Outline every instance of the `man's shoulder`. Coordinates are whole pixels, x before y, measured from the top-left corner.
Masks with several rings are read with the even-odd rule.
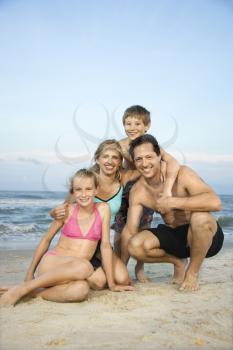
[[[137,182],[133,185],[130,191],[130,196],[131,198],[137,200],[135,199],[140,199],[143,195],[145,192],[145,188],[142,181],[142,178],[139,178]]]

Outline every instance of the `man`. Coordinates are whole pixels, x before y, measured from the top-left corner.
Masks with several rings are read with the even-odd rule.
[[[218,253],[222,246],[224,237],[220,227],[210,212],[221,210],[221,202],[219,198],[211,188],[191,169],[182,165],[172,189],[172,197],[166,197],[161,196],[164,184],[161,177],[160,149],[157,141],[153,136],[145,134],[132,141],[129,151],[137,169],[140,173],[141,177],[131,190],[130,197],[130,204],[128,214],[127,223],[122,233],[121,247],[122,251],[122,259],[126,264],[130,255],[140,261],[151,263],[162,262],[170,263],[174,264],[174,270],[173,283],[181,283],[180,290],[189,290],[193,291],[198,289],[198,273],[205,257],[209,257]],[[145,230],[138,233],[139,222],[143,211],[143,207],[148,207],[160,213],[165,223],[155,228]],[[186,257],[190,257],[190,261],[185,272]]]

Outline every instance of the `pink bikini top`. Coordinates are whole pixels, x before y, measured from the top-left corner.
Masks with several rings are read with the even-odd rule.
[[[62,229],[61,234],[67,237],[77,239],[85,239],[93,241],[97,241],[101,239],[102,231],[102,220],[99,212],[97,208],[96,204],[94,204],[94,213],[95,215],[94,220],[91,226],[86,234],[83,234],[80,227],[78,223],[78,209],[79,209],[78,205],[75,206],[71,215],[67,223],[66,222]]]

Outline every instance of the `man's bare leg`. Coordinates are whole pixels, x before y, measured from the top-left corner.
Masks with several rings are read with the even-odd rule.
[[[212,243],[213,237],[217,230],[217,225],[215,219],[208,213],[193,213],[191,217],[189,230],[188,235],[188,241],[190,248],[190,262],[187,269],[184,280],[180,288],[181,291],[195,291],[199,289],[198,276],[199,271],[203,261]]]
[[[149,279],[146,275],[145,277],[144,270],[144,262],[142,261],[137,260],[135,267],[135,275],[138,281],[142,283],[146,283],[150,282],[150,277]]]
[[[129,251],[130,255],[139,260],[144,262],[151,263],[170,263],[174,265],[174,274],[171,282],[175,284],[179,284],[183,282],[184,277],[185,273],[186,259],[181,259],[168,254],[164,250],[159,248],[160,244],[156,236],[149,231],[145,230],[136,235],[130,240],[129,245]]]

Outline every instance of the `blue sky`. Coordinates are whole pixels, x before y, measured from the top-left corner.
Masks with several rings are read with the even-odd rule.
[[[151,131],[163,146],[181,162],[191,166],[219,193],[233,194],[233,67],[233,3],[226,0],[188,0],[105,1],[45,0],[36,1],[22,0],[0,0],[0,116],[1,120],[0,139],[0,190],[65,190],[67,179],[77,168],[89,165],[96,146],[102,138],[120,138],[124,135],[121,120],[123,112],[130,105],[141,104],[151,111],[152,121]]]

